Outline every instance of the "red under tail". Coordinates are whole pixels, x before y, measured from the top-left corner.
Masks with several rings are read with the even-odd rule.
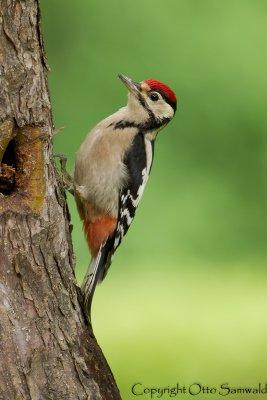
[[[84,226],[84,230],[87,242],[91,253],[94,258],[96,256],[101,246],[114,232],[116,228],[117,223],[117,219],[106,215],[104,216],[98,217],[92,220],[85,219],[83,222]]]

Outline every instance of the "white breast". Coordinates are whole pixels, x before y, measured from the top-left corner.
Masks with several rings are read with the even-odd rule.
[[[135,133],[135,129],[131,128],[122,130],[114,130],[114,126],[97,126],[86,138],[79,150],[76,157],[74,177],[78,193],[84,200],[88,200],[91,204],[95,205],[99,210],[117,217],[118,213],[119,193],[121,189],[128,179],[127,171],[123,162],[124,155],[131,143]]]

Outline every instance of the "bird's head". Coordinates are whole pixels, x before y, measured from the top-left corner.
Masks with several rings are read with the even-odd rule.
[[[176,111],[177,105],[177,99],[173,90],[163,83],[157,80],[151,79],[147,79],[139,83],[125,76],[120,74],[119,77],[128,89],[129,93],[128,98],[128,104],[127,106],[132,115],[132,117],[136,122],[146,124],[152,128],[154,126],[159,128],[167,124],[173,117]]]

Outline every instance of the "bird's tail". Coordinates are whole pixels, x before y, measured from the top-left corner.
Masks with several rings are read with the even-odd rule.
[[[108,241],[103,245],[101,246],[96,257],[93,257],[88,268],[86,275],[82,284],[81,288],[84,298],[84,307],[88,317],[88,318],[91,323],[91,309],[92,301],[97,283],[100,283],[103,279],[106,273],[107,268],[110,264],[110,247]]]

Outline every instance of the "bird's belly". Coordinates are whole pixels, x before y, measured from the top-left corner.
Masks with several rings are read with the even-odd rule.
[[[127,169],[123,161],[125,153],[131,144],[134,133],[133,129],[128,131],[127,133],[122,130],[115,130],[111,127],[109,131],[105,131],[105,135],[98,136],[97,132],[89,136],[81,147],[77,155],[74,178],[77,185],[77,190],[81,197],[97,207],[101,211],[114,217],[118,217],[119,195],[121,189],[127,181],[128,177]]]
[[[105,165],[100,165],[106,163],[99,163],[97,170],[93,170],[87,172],[85,185],[80,186],[79,190],[84,200],[87,200],[91,204],[97,206],[97,210],[101,213],[104,213],[116,218],[118,214],[119,199],[118,195],[123,185],[127,179],[127,173],[124,165],[119,159],[118,162],[113,164],[108,167]]]

